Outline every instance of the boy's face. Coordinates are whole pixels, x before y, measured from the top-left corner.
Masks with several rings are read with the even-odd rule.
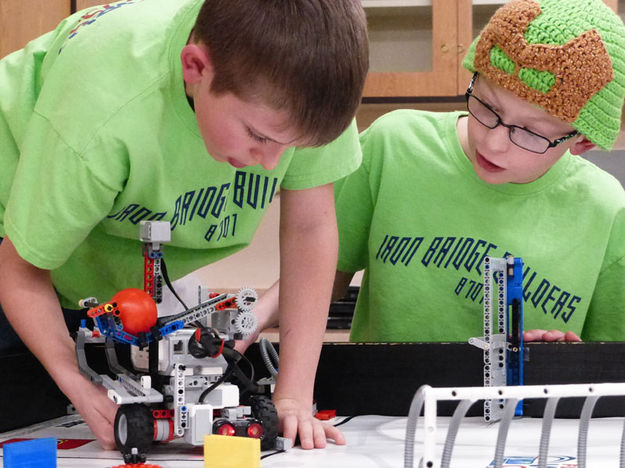
[[[216,95],[210,90],[210,79],[205,77],[194,96],[194,105],[198,124],[208,152],[215,160],[228,163],[237,168],[259,164],[266,170],[274,169],[278,164],[281,156],[285,150],[297,143],[298,134],[289,125],[289,116],[284,112],[275,110],[261,104],[243,101],[231,93]]]
[[[537,179],[547,172],[567,150],[583,137],[577,136],[549,149],[543,154],[537,154],[515,145],[509,138],[509,129],[502,125],[490,129],[478,121],[473,115],[469,115],[467,121],[459,126],[461,144],[477,175],[484,181],[491,184],[516,183],[528,183]],[[548,114],[534,105],[524,101],[505,89],[489,81],[484,76],[478,76],[472,94],[495,111],[504,123],[527,129],[552,141],[556,140],[574,131],[572,126]]]
[[[245,101],[230,93],[216,94],[210,90],[213,77],[213,69],[202,49],[197,46],[187,46],[187,53],[191,53],[190,65],[184,63],[187,94],[193,99],[197,122],[208,152],[215,160],[227,163],[237,168],[259,164],[266,170],[274,169],[278,164],[281,156],[287,147],[305,145],[298,132],[292,125],[288,113],[270,108],[259,101]]]

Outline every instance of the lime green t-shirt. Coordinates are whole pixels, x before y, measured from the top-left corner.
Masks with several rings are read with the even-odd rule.
[[[358,168],[361,156],[355,124],[329,146],[312,149],[287,149],[276,169],[268,171],[259,166],[238,169],[216,161],[209,156],[184,90],[180,54],[188,38],[203,0],[128,0],[80,11],[62,22],[57,29],[30,43],[26,48],[0,60],[0,136],[2,173],[0,177],[0,236],[8,235],[23,258],[40,268],[52,270],[53,282],[65,306],[75,305],[79,298],[92,295],[106,301],[122,287],[141,287],[143,271],[139,226],[141,220],[163,220],[171,222],[173,240],[165,248],[169,274],[173,279],[236,252],[249,244],[264,212],[279,189],[305,189],[333,182]]]
[[[340,244],[338,270],[349,272],[365,269],[351,332],[352,341],[464,341],[483,334],[482,265],[484,256],[503,257],[509,253],[524,260],[524,328],[571,330],[586,340],[625,340],[625,192],[618,181],[586,160],[567,153],[543,176],[532,183],[491,185],[479,180],[462,149],[457,135],[456,124],[462,113],[433,113],[405,110],[386,114],[360,135],[364,161],[359,170],[335,185]]]

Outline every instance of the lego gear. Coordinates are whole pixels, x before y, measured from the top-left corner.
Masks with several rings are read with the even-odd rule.
[[[247,311],[243,311],[236,316],[234,320],[234,327],[236,332],[240,333],[245,337],[247,337],[254,332],[257,326],[257,319],[255,315],[251,312]]]
[[[237,305],[240,310],[245,312],[249,312],[253,307],[255,303],[258,298],[258,294],[254,289],[250,288],[241,288],[236,295],[236,299]]]
[[[595,144],[604,148],[610,148],[618,136],[625,93],[625,26],[619,17],[600,0],[513,0],[498,10],[471,46],[463,62],[464,67],[473,72],[477,71],[525,101],[535,104],[551,115],[570,124]]]

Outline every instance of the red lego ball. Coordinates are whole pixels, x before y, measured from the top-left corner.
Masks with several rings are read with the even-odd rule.
[[[135,336],[141,332],[147,332],[157,323],[157,307],[152,297],[142,290],[134,288],[129,288],[120,291],[114,295],[111,301],[116,303],[120,316],[124,331]]]

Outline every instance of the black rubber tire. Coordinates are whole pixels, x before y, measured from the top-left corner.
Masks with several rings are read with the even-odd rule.
[[[260,421],[263,427],[263,436],[261,439],[261,450],[270,450],[274,448],[276,439],[278,435],[279,422],[276,408],[269,397],[256,395],[250,397],[250,404],[253,416]]]
[[[130,404],[120,406],[116,414],[114,425],[114,430],[116,445],[118,449],[122,454],[126,463],[136,464],[137,463],[144,463],[152,444],[154,432],[154,425],[152,411],[146,406],[142,404]],[[133,447],[137,449],[138,454],[133,455],[132,452]]]

